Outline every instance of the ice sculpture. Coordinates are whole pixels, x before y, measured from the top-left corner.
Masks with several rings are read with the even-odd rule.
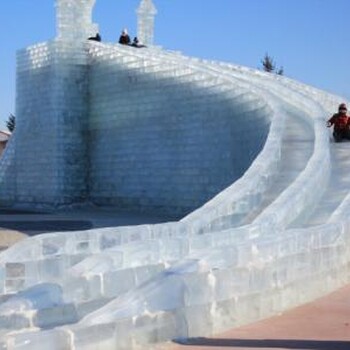
[[[90,37],[95,35],[98,31],[98,26],[91,21],[93,8],[96,0],[56,0],[56,15],[57,35],[58,39],[61,39],[75,41],[83,41]]]
[[[149,46],[153,45],[154,39],[154,24],[155,16],[157,12],[156,8],[152,1],[153,0],[142,0],[137,10],[138,20],[138,38],[142,44]]]
[[[24,240],[0,254],[0,349],[125,349],[152,348],[153,344],[180,337],[205,336],[272,315],[320,296],[347,283],[350,257],[350,226],[348,218],[350,199],[348,184],[349,164],[342,160],[348,156],[349,144],[331,144],[325,120],[342,99],[285,77],[235,65],[197,59],[153,47],[141,50],[116,44],[63,40],[57,40],[23,49],[18,55],[18,122],[15,135],[0,162],[0,201],[42,204],[44,199],[64,205],[80,198],[106,204],[120,201],[124,206],[146,193],[142,200],[143,208],[167,208],[175,213],[187,206],[191,212],[181,220],[154,225],[119,227],[64,233],[51,233]],[[240,169],[241,175],[237,181],[225,177],[228,163]],[[198,205],[198,193],[210,186],[204,205]]]

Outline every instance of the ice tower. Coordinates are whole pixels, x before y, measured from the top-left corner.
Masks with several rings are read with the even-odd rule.
[[[23,205],[61,205],[84,200],[86,196],[87,182],[86,178],[87,166],[87,150],[86,133],[88,110],[88,54],[85,48],[86,38],[96,34],[97,26],[91,23],[91,13],[95,0],[56,0],[57,14],[57,37],[51,41],[35,45],[19,51],[17,55],[17,94],[16,113],[18,117],[17,134],[28,136],[17,138],[15,144],[16,151],[15,168],[16,175],[11,185],[14,190],[14,201]]]
[[[56,17],[57,35],[58,39],[75,40],[84,40],[89,37],[95,35],[98,31],[98,26],[91,22],[93,8],[96,0],[56,0]]]
[[[154,35],[154,22],[155,16],[157,12],[156,8],[152,1],[153,0],[142,0],[138,9],[137,8],[138,22],[138,37],[140,42],[148,46],[153,45]]]

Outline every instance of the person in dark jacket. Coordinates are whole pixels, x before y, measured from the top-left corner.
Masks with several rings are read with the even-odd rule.
[[[96,36],[92,37],[89,37],[88,40],[97,41],[97,42],[101,42],[102,39],[99,33],[96,33]]]
[[[119,39],[119,44],[127,45],[131,45],[130,44],[131,41],[127,31],[127,29],[124,29],[121,34],[120,38]]]
[[[130,45],[137,48],[143,48],[147,46],[140,44],[138,39],[139,38],[135,37],[134,36],[133,43]]]
[[[334,114],[327,122],[327,127],[330,127],[334,125],[333,134],[333,135],[335,142],[339,142],[343,140],[344,138],[346,139],[350,139],[350,118],[347,114],[347,108],[345,103],[341,103],[338,109],[338,113]]]

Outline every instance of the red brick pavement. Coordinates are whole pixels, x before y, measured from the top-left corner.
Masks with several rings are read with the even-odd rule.
[[[249,325],[233,329],[211,338],[205,338],[189,339],[185,345],[175,344],[170,344],[163,348],[169,350],[206,350],[227,349],[242,350],[291,349],[314,350],[350,350],[350,285],[349,285],[327,296],[289,311],[279,316],[274,317]]]

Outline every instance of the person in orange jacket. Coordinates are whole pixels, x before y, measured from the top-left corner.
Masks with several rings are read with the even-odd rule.
[[[335,142],[339,142],[343,140],[344,138],[346,139],[350,139],[350,118],[347,114],[347,108],[345,103],[341,103],[338,109],[338,113],[334,114],[327,122],[327,127],[331,127],[334,124],[333,135]]]

